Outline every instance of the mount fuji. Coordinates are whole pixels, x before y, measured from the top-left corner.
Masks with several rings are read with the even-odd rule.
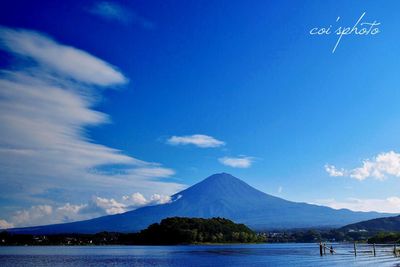
[[[83,221],[32,227],[8,229],[12,233],[46,234],[67,233],[94,233],[103,231],[122,232],[135,232],[145,228],[150,224],[158,222],[167,217],[179,216],[184,217],[200,217],[204,218],[219,217],[227,218],[239,223],[243,223],[255,230],[270,230],[296,228],[337,227],[361,221],[394,215],[374,212],[357,212],[346,209],[337,209],[304,203],[293,202],[264,193],[252,187],[243,181],[229,174],[222,173],[212,175],[200,182],[172,196],[170,203],[144,207],[120,214],[105,216]]]

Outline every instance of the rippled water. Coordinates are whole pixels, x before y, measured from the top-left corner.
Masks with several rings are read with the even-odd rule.
[[[253,244],[251,245],[214,245],[200,246],[196,245],[190,246],[84,246],[80,247],[76,246],[70,247],[61,246],[33,247],[0,247],[0,266],[182,266],[186,267],[191,266],[396,266],[400,266],[400,258],[393,255],[391,246],[377,246],[375,258],[372,253],[372,247],[367,245],[359,245],[357,258],[353,255],[353,244],[332,244],[337,253],[333,255],[328,254],[322,258],[319,254],[319,248],[317,244]]]

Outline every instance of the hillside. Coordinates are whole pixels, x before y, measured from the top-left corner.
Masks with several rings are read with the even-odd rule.
[[[369,232],[378,232],[382,231],[387,232],[395,232],[400,231],[400,216],[392,216],[394,217],[389,217],[379,218],[363,221],[360,222],[347,225],[341,229],[348,230],[355,230],[353,231],[365,230]]]

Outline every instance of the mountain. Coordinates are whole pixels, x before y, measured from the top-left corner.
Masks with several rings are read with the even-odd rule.
[[[369,232],[377,232],[384,231],[391,232],[400,231],[400,216],[393,216],[391,217],[377,218],[347,225],[342,228],[344,230],[354,230],[356,231],[361,230],[365,230]]]
[[[320,227],[336,227],[364,220],[391,215],[374,212],[356,212],[345,209],[337,210],[328,207],[288,201],[262,192],[250,186],[241,180],[225,173],[215,174],[196,184],[172,196],[172,200],[170,203],[140,208],[135,210],[120,214],[106,216],[88,220],[76,222],[43,226],[11,229],[10,232],[40,234],[63,233],[94,233],[102,231],[133,232],[146,228],[149,224],[161,221],[163,218],[176,216],[185,217],[200,217],[204,218],[219,217],[230,219],[237,223],[243,223],[255,230]]]

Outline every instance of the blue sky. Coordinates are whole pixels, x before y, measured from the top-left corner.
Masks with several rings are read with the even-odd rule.
[[[67,3],[16,1],[3,1],[0,10],[1,121],[0,164],[0,227],[6,227],[69,221],[116,213],[151,204],[168,202],[169,195],[195,183],[214,173],[228,172],[244,180],[262,191],[291,200],[328,205],[335,208],[400,212],[400,197],[398,190],[400,183],[400,114],[398,28],[397,1],[386,1],[384,5],[375,1],[253,1],[247,3],[236,1],[72,1]],[[308,33],[314,27],[352,26],[365,11],[364,22],[379,21],[380,34],[344,36],[334,52],[337,35],[314,36]]]

